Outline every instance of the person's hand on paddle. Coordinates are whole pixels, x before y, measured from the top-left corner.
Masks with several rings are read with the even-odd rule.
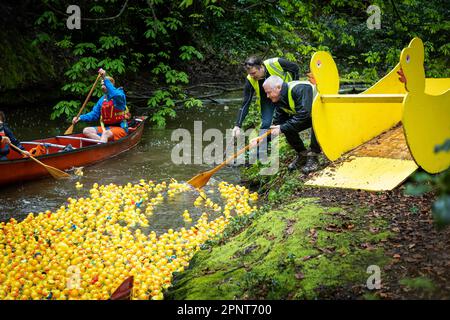
[[[232,131],[232,136],[235,137],[239,137],[241,135],[241,131],[240,127],[236,126],[235,126]]]
[[[252,148],[256,146],[259,142],[260,141],[260,137],[256,137],[256,138],[251,139],[249,144],[250,148]]]
[[[104,69],[100,68],[98,71],[98,73],[102,76],[100,77],[105,78],[106,74],[106,71]]]
[[[280,125],[273,125],[269,128],[271,129],[271,134],[275,136],[279,135],[281,132]]]
[[[74,117],[72,121],[73,126],[74,125],[78,122],[79,122],[79,117]]]
[[[9,138],[10,137],[4,136],[2,136],[1,143],[3,143],[10,144],[11,142]]]
[[[2,138],[1,142],[4,143],[8,143],[6,144],[12,145],[12,144],[9,138],[7,137],[2,137]],[[28,151],[24,150],[21,149],[21,152],[24,157],[29,157],[30,155],[30,153]]]
[[[28,151],[24,150],[22,150],[22,153],[24,157],[29,157],[30,155],[30,153]]]

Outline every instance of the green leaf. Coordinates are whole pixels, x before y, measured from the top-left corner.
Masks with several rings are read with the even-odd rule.
[[[270,190],[268,196],[268,200],[272,202],[277,200],[275,199],[278,199],[278,195],[276,191],[274,190]]]
[[[179,20],[175,18],[171,17],[168,17],[164,19],[165,25],[166,25],[168,29],[175,31],[177,30],[179,26],[182,26],[182,22]]]
[[[411,184],[407,184],[405,190],[405,194],[416,196],[421,195],[428,192],[432,190],[432,187],[429,185],[423,184],[415,185]]]
[[[53,120],[62,116],[62,115],[66,115],[67,120],[68,119],[72,116],[75,116],[80,107],[80,102],[74,101],[60,101],[53,107],[53,111],[50,117]]]
[[[97,69],[98,62],[97,58],[93,57],[84,57],[79,60],[79,62],[85,67],[82,69],[86,70],[91,69]]]
[[[435,153],[443,152],[447,152],[450,151],[450,139],[447,139],[443,144],[439,145],[436,146],[434,152],[435,150]]]
[[[181,82],[182,83],[189,83],[188,77],[186,73],[184,72],[179,72],[175,70],[170,70],[165,73],[166,81],[168,84],[173,83]]]
[[[167,73],[170,69],[171,68],[167,65],[163,63],[159,63],[152,71],[152,73],[154,73],[156,75],[163,73]]]
[[[162,51],[158,53],[158,56],[168,60],[169,59],[171,58],[170,54],[169,54],[165,52]]]
[[[74,55],[78,55],[80,56],[84,54],[86,50],[87,49],[91,49],[93,52],[96,48],[96,46],[92,43],[80,43],[76,45],[74,50],[73,51]]]
[[[112,48],[119,47],[125,45],[125,44],[119,37],[115,36],[103,36],[99,38],[99,42],[100,42],[102,48],[107,50]]]
[[[32,43],[33,46],[37,46],[38,45],[46,42],[50,42],[51,38],[48,33],[42,32],[44,33],[41,33],[37,34],[36,39],[33,40]]]
[[[192,59],[194,55],[197,59],[201,60],[203,59],[203,55],[197,50],[192,46],[184,46],[180,47],[180,49],[181,52],[180,57],[181,59],[187,61]]]
[[[179,7],[183,8],[187,8],[193,4],[193,0],[184,0],[180,3]]]
[[[214,5],[210,5],[206,8],[211,11],[212,11],[213,15],[217,17],[223,17],[225,12],[226,11],[222,8]]]
[[[450,223],[450,195],[448,194],[444,194],[439,197],[434,203],[432,208],[433,216],[436,222],[439,227],[443,227],[449,225]]]
[[[425,172],[420,172],[413,175],[413,180],[419,183],[423,183],[432,181],[433,179],[431,175]]]
[[[49,25],[54,26],[57,24],[57,20],[55,14],[52,12],[54,11],[46,11],[35,21],[36,25],[40,25],[44,22],[46,21]]]
[[[67,35],[64,39],[56,43],[57,46],[63,49],[67,49],[72,47],[73,45],[73,44],[68,36]]]
[[[105,11],[104,7],[103,7],[99,5],[94,5],[90,10],[90,12],[102,14],[103,13],[105,13]]]
[[[198,107],[202,107],[203,105],[203,104],[201,100],[190,97],[187,101],[184,102],[184,106],[187,108]]]

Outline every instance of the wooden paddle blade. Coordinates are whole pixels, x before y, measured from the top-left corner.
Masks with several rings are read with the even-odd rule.
[[[201,189],[202,188],[207,184],[211,177],[213,173],[214,172],[208,171],[207,172],[203,172],[190,179],[190,180],[186,182],[195,188]]]
[[[68,135],[73,133],[74,125],[72,124],[65,132],[65,133],[63,134]]]
[[[70,174],[67,173],[56,168],[49,166],[45,165],[45,167],[47,170],[54,178],[60,180],[58,179],[70,178]]]
[[[133,282],[134,278],[135,277],[131,276],[125,280],[115,291],[112,295],[111,294],[110,300],[131,300],[132,296]]]
[[[187,183],[198,189],[200,189],[206,185],[210,179],[213,174],[214,174],[222,168],[227,164],[253,146],[253,145],[249,144],[235,153],[216,167],[214,169],[201,173],[190,179]],[[256,140],[255,146],[263,140],[267,136],[272,133],[270,128],[262,135]]]

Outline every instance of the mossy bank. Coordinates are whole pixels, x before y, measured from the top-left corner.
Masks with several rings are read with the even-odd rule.
[[[300,172],[285,176],[287,184],[294,185],[287,196],[282,195],[275,201],[267,201],[255,216],[246,221],[236,221],[227,229],[220,239],[206,244],[192,259],[189,267],[185,272],[175,275],[173,284],[164,295],[166,299],[307,299],[334,298],[373,298],[371,291],[367,287],[367,282],[372,273],[367,273],[368,266],[375,265],[381,268],[389,262],[383,250],[376,245],[386,240],[390,234],[386,229],[386,223],[382,218],[367,219],[365,208],[348,209],[320,205],[317,198],[302,198],[294,195],[293,189],[301,189]],[[279,175],[287,175],[283,170]]]

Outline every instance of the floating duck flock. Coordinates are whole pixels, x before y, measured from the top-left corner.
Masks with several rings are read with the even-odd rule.
[[[68,198],[68,204],[53,212],[48,210],[37,214],[30,213],[23,221],[18,222],[14,219],[0,223],[0,299],[108,299],[118,286],[129,276],[134,276],[133,299],[164,299],[163,291],[171,285],[173,272],[183,272],[192,257],[206,240],[214,238],[222,232],[234,216],[248,215],[256,210],[257,193],[251,193],[245,187],[224,182],[219,183],[217,188],[221,196],[223,208],[207,197],[207,192],[200,190],[194,205],[203,212],[194,226],[188,209],[181,214],[188,226],[175,231],[171,229],[159,236],[153,231],[147,233],[141,230],[149,227],[148,219],[165,199],[175,198],[179,194],[193,191],[189,185],[175,181],[157,183],[141,180],[140,183],[123,185],[99,185],[95,183],[90,190],[90,197]],[[82,184],[76,183],[76,189],[82,188]]]

